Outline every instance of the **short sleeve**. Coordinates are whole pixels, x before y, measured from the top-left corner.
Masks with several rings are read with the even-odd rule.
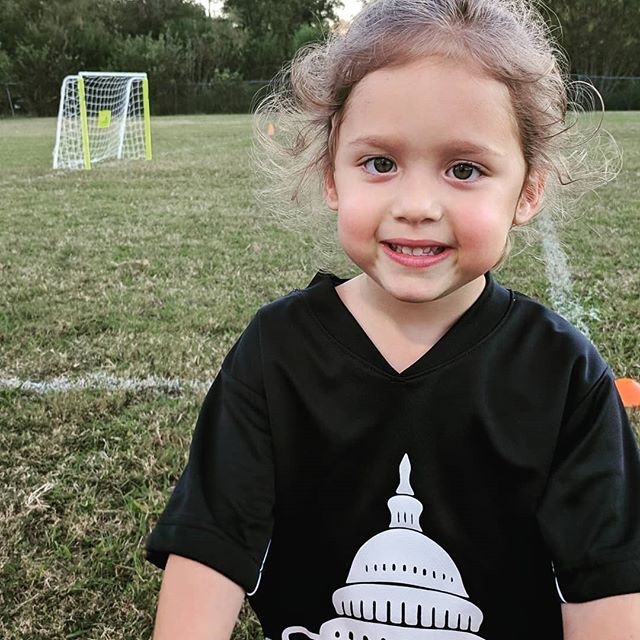
[[[611,372],[607,369],[594,384],[562,427],[546,489],[537,513],[541,533],[551,553],[559,594],[564,602],[582,602],[625,593],[640,592],[640,460],[637,444],[625,410],[620,401]]]
[[[274,488],[272,448],[266,403],[261,387],[261,374],[259,332],[255,318],[228,355],[205,399],[198,418],[190,450],[188,463],[159,521],[147,539],[147,560],[164,569],[169,553],[183,556],[214,568],[250,592],[256,587],[272,531]]]

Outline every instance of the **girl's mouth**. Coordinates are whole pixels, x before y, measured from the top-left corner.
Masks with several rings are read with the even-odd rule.
[[[435,256],[440,254],[447,248],[443,246],[435,246],[413,247],[391,243],[387,244],[394,252],[406,255],[419,256]]]
[[[446,261],[453,251],[451,247],[440,244],[430,244],[427,243],[416,246],[417,242],[411,241],[414,246],[392,242],[381,242],[384,253],[394,262],[410,269],[420,269],[432,267],[442,262]]]

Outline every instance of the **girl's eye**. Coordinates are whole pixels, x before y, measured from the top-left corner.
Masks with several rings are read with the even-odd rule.
[[[391,160],[385,157],[376,157],[368,160],[363,165],[368,172],[374,174],[384,174],[389,173],[395,169],[395,163]]]
[[[450,170],[454,177],[459,180],[463,181],[467,181],[472,178],[475,171],[478,175],[482,175],[478,167],[472,164],[468,163],[459,163],[454,165]]]

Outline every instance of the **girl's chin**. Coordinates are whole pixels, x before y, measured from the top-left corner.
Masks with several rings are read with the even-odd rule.
[[[426,304],[438,300],[441,296],[425,295],[420,295],[413,292],[405,294],[400,293],[396,294],[392,294],[395,299],[400,302],[410,304]]]
[[[446,295],[446,292],[438,291],[422,286],[409,284],[404,286],[379,284],[378,286],[385,296],[393,299],[399,302],[410,304],[422,304],[432,302]]]

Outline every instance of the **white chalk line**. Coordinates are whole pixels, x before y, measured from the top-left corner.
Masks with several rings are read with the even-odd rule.
[[[73,378],[61,376],[49,380],[37,381],[20,379],[16,377],[0,375],[0,389],[15,390],[40,394],[59,393],[81,390],[120,391],[150,391],[179,395],[189,391],[204,392],[210,387],[210,382],[164,378],[153,376],[142,378],[125,378],[99,373]],[[589,338],[589,330],[585,320],[594,313],[588,313],[574,296],[571,276],[566,255],[559,242],[553,221],[547,216],[542,216],[540,222],[542,237],[542,247],[552,306],[559,313],[572,323]]]
[[[38,381],[21,379],[11,376],[0,376],[0,389],[15,390],[40,394],[59,393],[82,390],[117,391],[152,391],[163,393],[179,395],[190,391],[202,392],[207,390],[212,382],[164,378],[153,376],[142,378],[124,378],[102,373],[95,373],[75,378],[61,376],[46,380]]]
[[[560,244],[553,221],[549,216],[542,215],[540,219],[540,225],[542,236],[542,247],[547,278],[549,285],[549,292],[553,308],[570,322],[588,338],[590,337],[586,319],[594,316],[594,311],[587,312],[573,294],[573,284],[566,254]]]

